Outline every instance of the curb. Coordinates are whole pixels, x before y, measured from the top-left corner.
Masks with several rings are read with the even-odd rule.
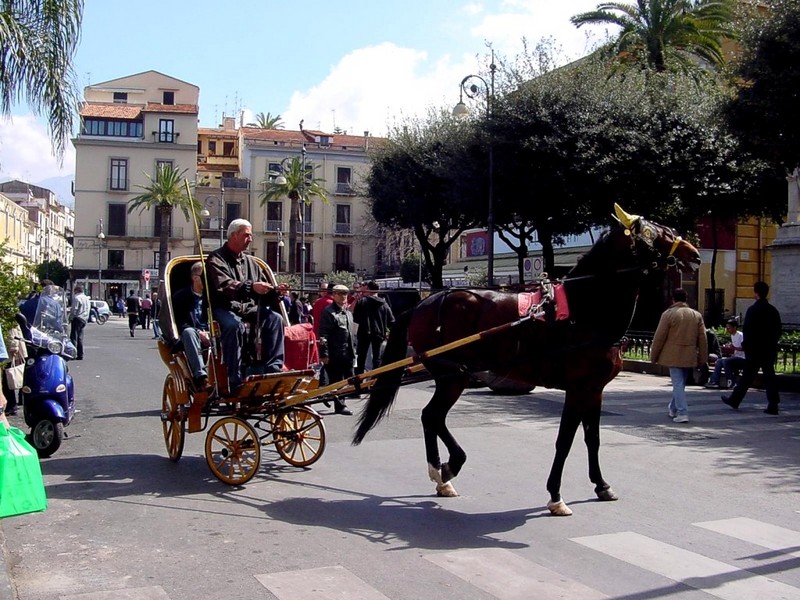
[[[663,376],[669,376],[669,368],[664,366],[645,361],[623,359],[623,371]],[[777,374],[776,379],[779,392],[800,392],[800,375]],[[755,379],[752,388],[763,389],[760,373]]]

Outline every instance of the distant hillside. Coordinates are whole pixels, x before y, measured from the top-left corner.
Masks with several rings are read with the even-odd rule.
[[[74,208],[74,197],[72,194],[72,188],[73,176],[67,175],[60,177],[53,177],[40,181],[35,184],[53,191],[57,196],[60,203],[67,206]]]

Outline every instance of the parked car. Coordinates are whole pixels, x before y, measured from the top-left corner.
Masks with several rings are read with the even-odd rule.
[[[111,314],[111,312],[107,302],[100,300],[90,300],[90,315],[89,322],[96,322],[99,324],[103,324],[107,321]]]

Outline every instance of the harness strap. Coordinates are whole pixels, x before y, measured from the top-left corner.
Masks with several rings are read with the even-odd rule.
[[[679,237],[676,237],[673,243],[670,251],[667,257],[671,257],[674,253],[675,251],[682,241],[682,237],[678,236]]]

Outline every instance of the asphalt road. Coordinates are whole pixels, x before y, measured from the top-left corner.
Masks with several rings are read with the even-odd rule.
[[[427,478],[418,412],[432,391],[426,383],[404,388],[392,413],[356,448],[348,443],[355,419],[324,412],[328,438],[324,456],[309,469],[295,469],[266,451],[262,470],[244,488],[227,487],[212,476],[203,457],[204,433],[189,434],[182,460],[175,464],[167,459],[159,414],[165,370],[149,332],[139,330],[132,340],[123,321],[114,318],[104,326],[88,326],[86,360],[70,364],[76,381],[79,412],[60,451],[42,463],[49,502],[47,511],[0,521],[8,585],[0,581],[0,596],[24,600],[88,600],[307,599],[360,598],[366,600],[592,598],[800,598],[800,476],[798,472],[800,396],[784,394],[781,417],[766,417],[764,393],[752,391],[738,413],[722,405],[717,393],[692,387],[689,397],[691,423],[677,426],[665,415],[671,389],[666,378],[624,372],[607,389],[602,431],[601,459],[604,475],[621,498],[618,502],[598,503],[587,475],[586,452],[578,435],[564,476],[563,495],[576,514],[564,519],[547,515],[545,482],[550,466],[563,393],[542,389],[521,397],[496,396],[483,389],[468,391],[451,412],[450,425],[469,457],[456,483],[460,498],[439,499]]]

